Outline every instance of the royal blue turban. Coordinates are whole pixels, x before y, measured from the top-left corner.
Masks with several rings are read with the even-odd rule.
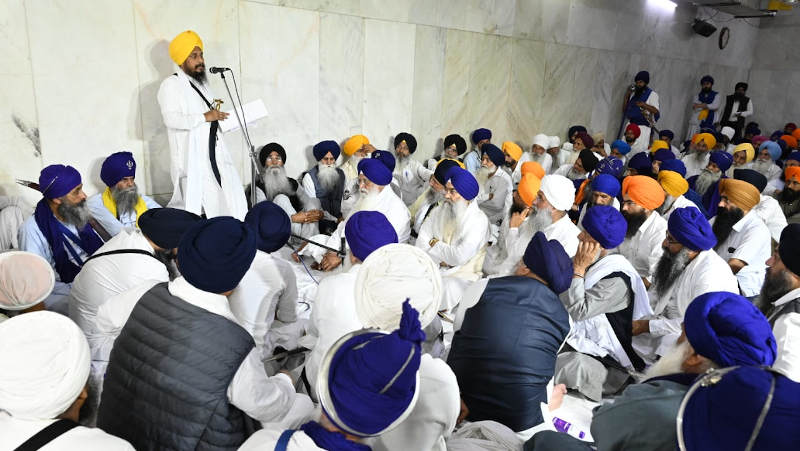
[[[670,150],[666,149],[660,149],[652,154],[652,161],[660,161],[662,162],[674,159],[676,159],[674,154]]]
[[[406,132],[402,132],[396,135],[394,139],[394,143],[395,149],[399,146],[402,141],[405,141],[408,147],[410,155],[414,153],[417,147],[417,142],[414,136]]]
[[[789,160],[800,162],[800,151],[796,151],[791,153],[790,153],[787,158],[787,162]]]
[[[617,197],[621,190],[621,184],[617,178],[608,174],[600,174],[595,176],[591,183],[591,190],[607,194],[612,197]]]
[[[619,211],[612,206],[598,205],[588,209],[582,222],[583,229],[605,249],[609,250],[618,247],[624,240],[627,229],[627,224],[625,219]]]
[[[684,163],[679,159],[675,158],[675,159],[668,160],[661,162],[660,170],[666,170],[673,171],[678,173],[685,178],[686,172],[686,168]]]
[[[360,260],[363,261],[375,250],[385,245],[393,243],[398,243],[398,237],[394,228],[388,220],[382,213],[375,211],[359,211],[350,216],[345,226],[345,236],[348,244],[353,255]]]
[[[58,165],[51,165],[46,167],[40,172],[39,181],[39,186],[44,198],[49,199],[55,199],[66,195],[76,187],[82,183],[80,173],[74,168],[70,166]]]
[[[178,267],[182,275],[192,286],[207,292],[221,294],[235,289],[249,268],[256,254],[257,246],[256,232],[248,225],[232,217],[222,216],[200,222],[191,227],[183,236],[178,247]]]
[[[714,81],[713,77],[709,75],[705,75],[701,78],[700,83],[702,84],[707,82],[712,84],[713,86]]]
[[[618,179],[622,178],[624,174],[624,164],[621,160],[613,156],[609,156],[602,159],[598,164],[596,168],[596,174],[605,174],[610,175]]]
[[[631,150],[631,148],[629,144],[622,140],[616,140],[612,142],[611,147],[612,150],[616,148],[619,152],[619,153],[623,155],[627,155]]]
[[[450,147],[451,145],[455,145],[458,155],[462,155],[467,149],[466,140],[465,142],[464,138],[457,134],[452,134],[447,136],[446,136],[443,143],[443,147],[446,148]]]
[[[776,142],[772,141],[764,141],[759,147],[759,154],[765,147],[768,151],[773,161],[777,161],[780,157],[782,153],[780,146]]]
[[[313,147],[313,154],[316,160],[319,161],[323,159],[327,153],[331,153],[334,159],[338,158],[341,152],[339,145],[334,141],[330,140],[326,140],[318,143]]]
[[[390,171],[394,171],[396,165],[396,161],[394,157],[391,152],[383,150],[376,150],[371,154],[371,158],[376,159],[384,164]]]
[[[128,177],[135,177],[136,171],[136,163],[131,152],[122,151],[112,154],[105,159],[101,167],[101,171],[100,176],[102,181],[109,187],[114,187],[121,179]]]
[[[454,188],[465,200],[470,201],[478,195],[479,191],[479,186],[474,176],[468,171],[457,166],[449,168],[445,178],[452,184]]]
[[[706,293],[695,298],[689,305],[684,315],[684,327],[687,339],[696,352],[723,367],[738,365],[761,365],[772,366],[777,354],[776,340],[767,318],[747,299],[738,294],[720,291]]]
[[[561,294],[568,289],[571,283],[573,268],[572,262],[560,243],[555,240],[548,240],[542,231],[538,231],[532,238],[528,244],[523,257],[523,262],[530,270],[533,273],[545,280],[550,288],[557,294]]]
[[[679,208],[672,212],[668,220],[668,231],[679,243],[693,251],[701,251],[708,250],[714,247],[717,242],[716,238],[708,221],[702,213],[697,208],[690,206],[691,207]]]
[[[390,185],[392,178],[392,173],[386,165],[378,159],[364,158],[358,164],[357,168],[359,173],[363,173],[371,182],[377,185],[383,186]]]
[[[781,260],[788,270],[799,276],[800,276],[800,223],[793,223],[786,226],[781,233],[778,250]]]
[[[629,168],[635,169],[639,175],[649,175],[651,172],[651,166],[652,162],[646,152],[640,152],[631,157],[628,163]]]
[[[490,143],[485,143],[481,148],[482,154],[487,154],[490,160],[497,168],[501,168],[505,163],[505,157],[503,152],[496,146]]]
[[[491,139],[492,135],[491,130],[484,128],[479,128],[474,131],[471,138],[474,145],[481,141]]]
[[[723,172],[727,171],[733,163],[733,156],[726,151],[713,151],[710,153],[709,160],[715,163],[720,169]]]
[[[166,250],[177,248],[184,233],[190,228],[203,219],[199,215],[180,209],[170,208],[157,208],[149,209],[143,213],[138,220],[138,225],[143,234],[151,241],[159,247]]]
[[[635,81],[640,81],[640,80],[648,84],[649,84],[650,79],[650,75],[648,71],[639,71],[635,76]]]
[[[770,140],[773,141],[777,141],[780,137],[781,136],[782,136],[786,133],[781,129],[777,130],[775,130],[770,136]]]
[[[659,136],[661,138],[665,137],[669,139],[670,141],[674,139],[674,132],[670,130],[666,129],[660,131]]]
[[[757,188],[759,192],[763,192],[767,185],[768,181],[766,177],[762,174],[755,170],[751,169],[735,169],[733,173],[734,179],[746,181]]]
[[[291,234],[291,220],[287,213],[280,207],[276,204],[270,201],[262,201],[249,210],[245,217],[245,223],[251,227],[256,233],[257,237],[257,246],[259,250],[268,253],[275,252],[287,244]]]
[[[440,161],[437,165],[434,171],[434,177],[440,184],[444,186],[447,182],[446,176],[447,172],[450,168],[459,166],[459,163],[452,159],[447,158]]]
[[[339,429],[361,437],[379,435],[408,414],[414,407],[415,394],[419,388],[417,382],[422,353],[421,344],[426,338],[419,321],[419,314],[406,299],[402,306],[403,311],[399,328],[389,334],[363,329],[346,335],[336,342],[325,357],[318,380],[318,392],[324,413]]]

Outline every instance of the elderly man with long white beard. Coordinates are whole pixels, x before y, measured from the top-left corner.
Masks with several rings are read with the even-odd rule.
[[[680,208],[692,207],[697,208],[695,204],[684,196],[689,190],[689,184],[679,172],[661,169],[658,174],[658,181],[665,193],[665,199],[661,206],[656,209],[656,212],[660,214],[665,220],[669,220],[670,215],[676,210]]]
[[[685,177],[688,178],[700,174],[704,168],[708,165],[710,151],[716,146],[716,138],[711,133],[701,133],[694,136],[691,141],[689,153],[682,157],[683,162],[686,167],[686,172]]]
[[[337,143],[331,140],[326,140],[315,144],[312,150],[314,158],[319,162],[302,176],[302,184],[307,196],[315,198],[319,200],[324,216],[319,221],[320,233],[327,234],[335,230],[343,215],[343,200],[346,182],[346,176],[343,170],[334,166],[341,151]]]
[[[782,154],[782,150],[776,141],[765,141],[759,147],[757,158],[752,164],[752,169],[756,170],[767,178],[768,184],[764,194],[774,195],[776,191],[781,191],[784,187],[784,183],[780,180],[782,171],[776,163],[780,158]]]
[[[656,180],[650,177],[637,175],[627,177],[623,180],[622,187],[623,202],[621,212],[627,223],[626,237],[617,252],[626,257],[637,271],[645,285],[649,287],[652,281],[656,266],[662,254],[662,250],[660,245],[664,238],[667,227],[667,223],[656,210],[662,205],[665,199],[665,192]]]
[[[362,159],[370,156],[372,152],[376,150],[367,137],[360,134],[352,136],[346,140],[342,147],[342,155],[348,159],[338,167],[343,171],[345,179],[342,206],[342,211],[344,218],[351,212],[354,204],[358,201],[359,194],[358,173],[358,164]]]
[[[463,170],[464,166],[460,161],[448,158],[444,158],[437,163],[433,172],[429,180],[429,185],[409,208],[410,214],[413,220],[412,229],[412,234],[416,239],[424,222],[434,209],[440,205],[444,198],[444,193],[446,182],[445,176],[448,170],[454,166],[460,166]]]
[[[405,132],[397,134],[394,139],[395,153],[397,161],[393,173],[398,185],[400,197],[407,206],[411,206],[421,194],[433,173],[434,172],[424,167],[422,163],[412,157],[417,148],[417,142],[414,136]]]
[[[492,143],[484,143],[481,148],[482,157],[481,166],[475,176],[480,186],[480,193],[477,197],[476,202],[480,208],[486,215],[495,230],[492,235],[496,238],[497,234],[496,230],[502,222],[511,202],[511,193],[513,189],[513,183],[509,174],[505,171],[500,169],[505,163],[505,157],[502,151]]]

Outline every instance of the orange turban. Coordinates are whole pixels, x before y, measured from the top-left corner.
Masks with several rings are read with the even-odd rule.
[[[511,158],[518,162],[521,157],[523,152],[521,147],[515,143],[510,141],[506,141],[502,143],[502,150],[508,154]]]
[[[786,167],[785,170],[785,180],[788,181],[792,179],[794,177],[795,181],[800,182],[800,166],[792,166],[790,167]]]
[[[370,144],[369,139],[365,136],[360,134],[356,134],[349,138],[345,143],[343,147],[343,153],[347,156],[351,156],[357,151],[362,148],[366,144]]]
[[[794,136],[790,135],[783,135],[779,138],[783,140],[784,140],[788,146],[789,147],[793,149],[797,148],[798,144],[798,141]]]
[[[701,133],[693,136],[692,143],[696,145],[701,141],[705,142],[705,143],[709,150],[716,146],[717,141],[713,134],[707,133]]]
[[[176,36],[170,43],[168,48],[170,57],[178,66],[183,64],[196,46],[203,50],[203,43],[200,37],[194,31],[188,30]]]
[[[532,206],[541,185],[541,179],[534,175],[529,173],[523,174],[517,189],[519,196],[528,207]]]
[[[537,162],[532,161],[528,161],[523,163],[520,170],[522,175],[530,173],[534,175],[540,179],[545,176],[545,172],[541,165]]]
[[[796,128],[792,133],[792,135],[795,139],[800,140],[800,128]]]
[[[747,212],[757,205],[760,201],[760,194],[757,188],[750,183],[742,180],[726,178],[719,181],[719,188],[721,196],[727,197],[728,200],[736,206]]]
[[[683,195],[688,191],[689,186],[687,180],[677,172],[668,170],[661,170],[658,174],[658,181],[665,192],[671,196],[676,197]]]
[[[670,149],[669,145],[666,141],[660,140],[654,140],[651,146],[650,150],[651,154],[661,149]]]
[[[665,197],[665,193],[660,184],[654,179],[648,176],[638,175],[626,177],[623,181],[622,186],[622,195],[628,195],[638,205],[648,210],[654,210],[663,204]]]
[[[744,151],[746,155],[746,162],[752,162],[755,157],[755,150],[752,144],[748,143],[742,143],[733,148],[733,152],[734,156],[738,151]]]

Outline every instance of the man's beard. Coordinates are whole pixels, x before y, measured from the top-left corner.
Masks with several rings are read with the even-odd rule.
[[[158,249],[154,251],[154,255],[158,260],[164,264],[168,272],[168,276],[170,281],[174,280],[181,275],[180,274],[175,264],[175,256],[172,251]]]
[[[73,225],[79,230],[84,228],[87,224],[90,218],[90,213],[85,200],[82,201],[76,204],[68,204],[67,200],[62,198],[62,202],[58,205],[57,210],[58,215],[67,223]]]
[[[625,142],[629,144],[631,144],[635,142],[637,138],[634,136],[628,136],[626,133],[625,138]]]
[[[528,217],[526,223],[532,231],[531,238],[535,232],[542,231],[554,223],[553,222],[551,211],[546,209],[538,209],[533,215]]]
[[[779,197],[779,201],[783,203],[792,203],[800,198],[800,191],[796,191],[792,190],[787,187],[781,193]]]
[[[265,194],[267,200],[271,201],[279,194],[291,195],[292,193],[291,185],[287,176],[286,175],[284,166],[274,166],[265,169],[262,177],[262,181],[264,185]]]
[[[516,213],[522,213],[527,207],[527,206],[521,203],[513,202],[512,203],[509,210],[508,217],[511,218]]]
[[[682,365],[691,352],[691,348],[687,339],[680,343],[676,343],[674,347],[668,352],[663,355],[658,361],[645,371],[644,376],[645,380],[668,375],[683,373]]]
[[[730,206],[732,207],[720,208],[718,209],[715,221],[712,227],[713,232],[717,240],[717,244],[716,249],[723,245],[730,235],[732,231],[733,226],[743,218],[744,212],[737,207]]]
[[[402,173],[406,167],[407,167],[411,160],[410,154],[409,156],[405,156],[397,154],[396,158],[396,171],[394,171],[402,174]]]
[[[661,215],[663,215],[668,211],[670,210],[676,199],[674,196],[667,194],[665,196],[665,201],[655,211]]]
[[[489,168],[482,165],[476,173],[475,177],[478,182],[480,186],[484,186],[485,183],[489,178],[492,174],[492,170]]]
[[[769,174],[770,170],[775,163],[771,160],[759,160],[753,161],[751,169],[755,170],[763,175],[769,179]]]
[[[207,79],[206,73],[204,64],[200,66],[195,66],[194,70],[182,67],[185,73],[197,81],[201,84],[205,84]]]
[[[734,100],[741,101],[747,96],[744,94],[734,93]]]
[[[712,87],[705,88],[707,87],[703,87],[702,89],[701,87],[701,92],[703,93],[707,93],[711,92]]]
[[[792,280],[787,270],[781,270],[776,273],[771,267],[767,271],[765,279],[760,292],[760,300],[762,304],[762,311],[769,308],[771,304],[779,299],[793,289]]]
[[[704,168],[698,176],[695,182],[695,191],[702,196],[713,184],[720,180],[722,174],[720,170],[720,172],[715,173],[706,168]]]
[[[364,211],[374,211],[376,206],[378,202],[378,198],[380,191],[374,187],[369,189],[365,188],[360,190],[360,195],[358,200],[354,206],[353,212]]]
[[[684,247],[677,254],[672,254],[667,250],[664,251],[657,265],[654,277],[654,286],[655,292],[659,297],[663,297],[672,286],[680,275],[690,263],[689,254],[689,249]]]
[[[541,165],[543,165],[547,156],[547,153],[538,154],[535,152],[531,152],[530,161],[533,161],[538,163]]]
[[[636,86],[634,94],[634,96],[638,96],[642,94],[646,88],[646,86],[641,87],[637,86]]]
[[[320,162],[318,165],[318,179],[323,189],[327,192],[333,191],[339,181],[339,175],[334,165],[327,165]]]
[[[573,181],[575,180],[582,179],[586,178],[586,172],[582,173],[576,170],[575,170],[574,166],[569,169],[569,171],[566,176],[569,179]]]
[[[119,189],[115,186],[110,188],[111,195],[116,205],[118,215],[121,215],[125,213],[129,213],[134,211],[135,206],[139,200],[138,187],[134,184],[133,186],[123,189]]]
[[[648,218],[645,212],[643,211],[639,213],[632,213],[622,212],[623,215],[627,223],[626,237],[629,238],[633,237],[638,231],[643,224]]]
[[[441,241],[448,244],[452,244],[452,240],[459,228],[469,205],[465,199],[460,199],[454,202],[445,200],[437,209],[437,215],[434,229],[437,237],[440,237]]]

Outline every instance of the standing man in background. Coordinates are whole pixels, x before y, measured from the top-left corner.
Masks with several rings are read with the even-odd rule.
[[[705,75],[700,79],[701,90],[695,98],[692,107],[692,113],[690,117],[687,134],[685,140],[691,140],[694,135],[701,129],[714,129],[715,112],[720,108],[722,96],[718,95],[718,92],[712,90],[714,79],[709,75]]]
[[[746,118],[753,115],[753,106],[752,102],[745,94],[748,88],[748,84],[744,82],[738,82],[735,86],[735,94],[727,95],[725,105],[720,121],[721,126],[728,126],[733,128],[735,132],[733,142],[737,142],[738,139],[741,138]]]
[[[640,131],[640,135],[631,145],[634,154],[647,149],[650,144],[650,136],[651,132],[650,123],[645,116],[647,113],[651,118],[652,122],[657,122],[660,116],[659,109],[659,97],[657,93],[648,87],[649,81],[649,72],[645,71],[641,71],[636,74],[634,83],[626,95],[623,110],[627,122],[637,125]]]

